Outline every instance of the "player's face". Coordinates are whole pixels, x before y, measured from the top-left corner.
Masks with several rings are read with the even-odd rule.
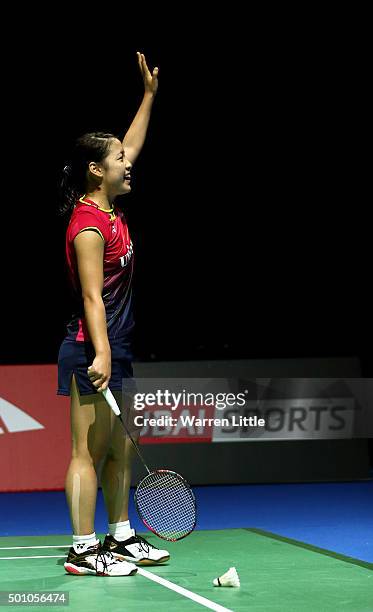
[[[103,164],[104,175],[103,179],[108,195],[115,197],[124,194],[131,192],[130,177],[130,172],[132,165],[126,157],[122,144],[119,140],[115,139],[111,144],[109,153],[106,157]]]

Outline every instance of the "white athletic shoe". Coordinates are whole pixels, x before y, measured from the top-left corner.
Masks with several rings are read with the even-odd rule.
[[[102,576],[128,576],[137,573],[137,567],[132,563],[130,563],[117,557],[110,552],[102,549],[101,542],[96,545],[90,547],[81,553],[77,553],[73,547],[70,548],[66,562],[64,564],[65,570],[69,573],[77,575],[86,575],[90,574]]]
[[[146,541],[143,537],[136,535],[135,530],[131,529],[132,535],[129,539],[122,541],[118,541],[111,535],[106,535],[105,540],[102,546],[103,550],[111,552],[120,559],[141,565],[151,565],[163,563],[169,560],[170,554],[165,550],[161,550]]]

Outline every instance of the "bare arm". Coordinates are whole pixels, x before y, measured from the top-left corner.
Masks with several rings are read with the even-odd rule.
[[[153,102],[158,88],[158,67],[154,68],[151,74],[149,70],[146,61],[145,56],[137,51],[138,64],[144,83],[144,95],[139,108],[123,140],[123,145],[126,156],[133,165],[143,147],[150,119]]]
[[[89,377],[93,385],[100,391],[104,390],[108,385],[111,374],[111,351],[107,333],[106,317],[104,304],[102,299],[103,281],[103,265],[104,243],[99,234],[91,230],[80,232],[76,237],[74,243],[77,258],[79,277],[82,290],[86,323],[95,350],[96,356],[88,372]]]

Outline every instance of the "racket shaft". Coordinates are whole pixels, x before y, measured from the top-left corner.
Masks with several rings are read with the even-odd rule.
[[[138,455],[148,474],[151,473],[141,454],[137,444],[132,437],[122,418],[121,412],[114,396],[108,386],[102,393],[105,399],[114,413],[120,420],[136,451]]]

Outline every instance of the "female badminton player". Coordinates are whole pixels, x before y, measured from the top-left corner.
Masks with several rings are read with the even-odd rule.
[[[128,517],[128,502],[131,474],[132,444],[101,393],[109,384],[118,402],[122,406],[122,379],[133,377],[131,361],[131,333],[134,324],[132,310],[132,283],[134,260],[133,247],[124,214],[115,203],[116,197],[131,192],[131,168],[143,146],[158,85],[158,68],[150,72],[144,54],[138,53],[137,58],[144,85],[144,96],[136,115],[122,141],[111,134],[98,132],[84,135],[77,140],[70,163],[65,168],[61,187],[64,211],[71,214],[66,236],[66,257],[69,276],[76,301],[76,311],[67,327],[67,334],[61,345],[58,360],[58,394],[71,396],[72,457],[66,476],[66,494],[73,531],[73,542],[64,566],[68,573],[80,575],[128,576],[137,572],[137,564],[157,564],[169,560],[169,552],[154,547],[132,529]],[[104,542],[100,542],[95,534],[94,519],[97,490],[97,469],[102,464],[101,481],[109,526]]]

